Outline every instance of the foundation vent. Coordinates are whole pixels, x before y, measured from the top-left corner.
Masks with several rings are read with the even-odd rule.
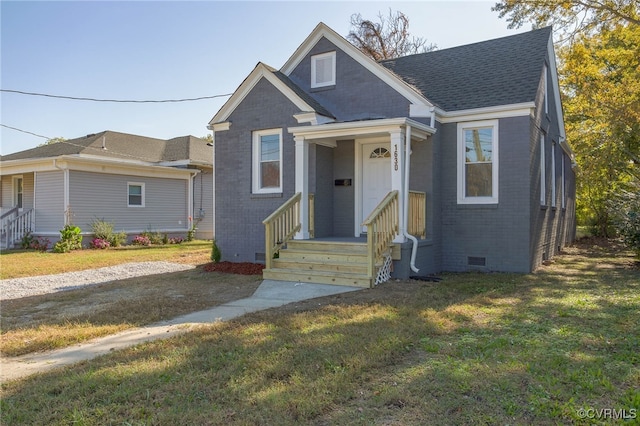
[[[469,258],[468,256],[468,265],[471,266],[486,266],[486,258],[484,257],[474,257],[470,256]]]

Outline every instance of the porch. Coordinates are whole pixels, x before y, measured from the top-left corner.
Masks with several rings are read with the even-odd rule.
[[[262,276],[266,279],[312,283],[370,287],[386,281],[391,277],[393,260],[400,260],[400,243],[393,243],[398,239],[400,210],[398,191],[390,191],[362,224],[367,232],[357,237],[335,237],[313,238],[315,225],[313,193],[309,198],[310,209],[308,219],[310,239],[294,239],[301,229],[300,210],[301,194],[297,193],[264,221],[265,229],[265,269]],[[408,218],[408,232],[422,239],[426,238],[426,193],[410,190],[407,208]]]

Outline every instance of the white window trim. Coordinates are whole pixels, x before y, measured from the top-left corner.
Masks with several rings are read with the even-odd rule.
[[[311,58],[311,88],[319,88],[323,87],[332,86],[336,84],[336,51],[326,53],[314,55]],[[332,77],[329,81],[321,83],[316,83],[316,77],[317,61],[325,58],[331,58],[332,66]]]
[[[546,149],[545,142],[546,136],[543,132],[540,137],[540,203],[543,207],[547,205],[546,196],[546,155],[545,153]]]
[[[17,184],[18,180],[22,180],[22,207],[19,208],[22,209],[24,208],[24,180],[23,175],[16,175],[12,177],[12,186],[11,190],[12,194],[12,205],[17,207],[18,203],[18,197]]]
[[[545,114],[549,114],[549,107],[548,109],[549,104],[548,99],[548,85],[547,68],[546,63],[543,67],[543,82],[544,86],[543,90],[544,100],[544,108]]]
[[[282,193],[283,183],[283,145],[282,128],[276,129],[268,129],[253,132],[252,155],[252,193],[256,194],[277,193]],[[279,161],[280,165],[279,172],[279,187],[260,188],[260,137],[266,135],[272,135],[276,133],[279,137]]]
[[[499,130],[499,120],[486,120],[482,121],[458,123],[457,128],[457,198],[458,204],[497,204],[499,199],[498,189],[499,187],[499,140],[498,136]],[[465,197],[465,173],[466,172],[464,132],[466,130],[477,128],[493,127],[492,154],[492,197]]]
[[[561,205],[562,209],[566,209],[565,190],[565,181],[566,177],[565,172],[565,156],[564,152],[561,152],[561,176],[562,174],[561,180],[562,178],[561,187]]]
[[[141,182],[127,182],[127,206],[133,208],[144,208],[145,206],[145,183]],[[141,188],[141,203],[140,205],[134,204],[130,204],[130,187],[132,186],[140,186]]]
[[[555,208],[557,206],[556,199],[556,145],[555,141],[552,142],[551,161],[551,204],[552,208]]]

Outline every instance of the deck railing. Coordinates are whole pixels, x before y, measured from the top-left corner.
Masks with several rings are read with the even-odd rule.
[[[418,237],[422,239],[426,238],[426,193],[415,191],[409,191],[409,207],[408,222],[407,226],[409,234]]]
[[[399,213],[398,190],[390,191],[386,196],[371,213],[361,226],[367,226],[368,268],[368,276],[373,284],[377,274],[377,266],[383,262],[384,255],[389,249],[393,240],[399,232]]]
[[[6,247],[10,247],[23,238],[26,234],[32,230],[33,222],[33,208],[20,213],[18,208],[16,208],[4,213],[0,219],[0,224],[4,240],[3,243]]]
[[[297,193],[287,201],[263,221],[265,228],[265,268],[271,269],[274,255],[279,252],[282,246],[288,241],[301,229],[300,216],[300,207],[301,193]]]

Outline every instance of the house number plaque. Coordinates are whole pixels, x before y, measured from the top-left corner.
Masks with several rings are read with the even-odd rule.
[[[396,144],[394,144],[394,170],[397,171],[398,171],[399,166],[398,163],[398,145]]]

